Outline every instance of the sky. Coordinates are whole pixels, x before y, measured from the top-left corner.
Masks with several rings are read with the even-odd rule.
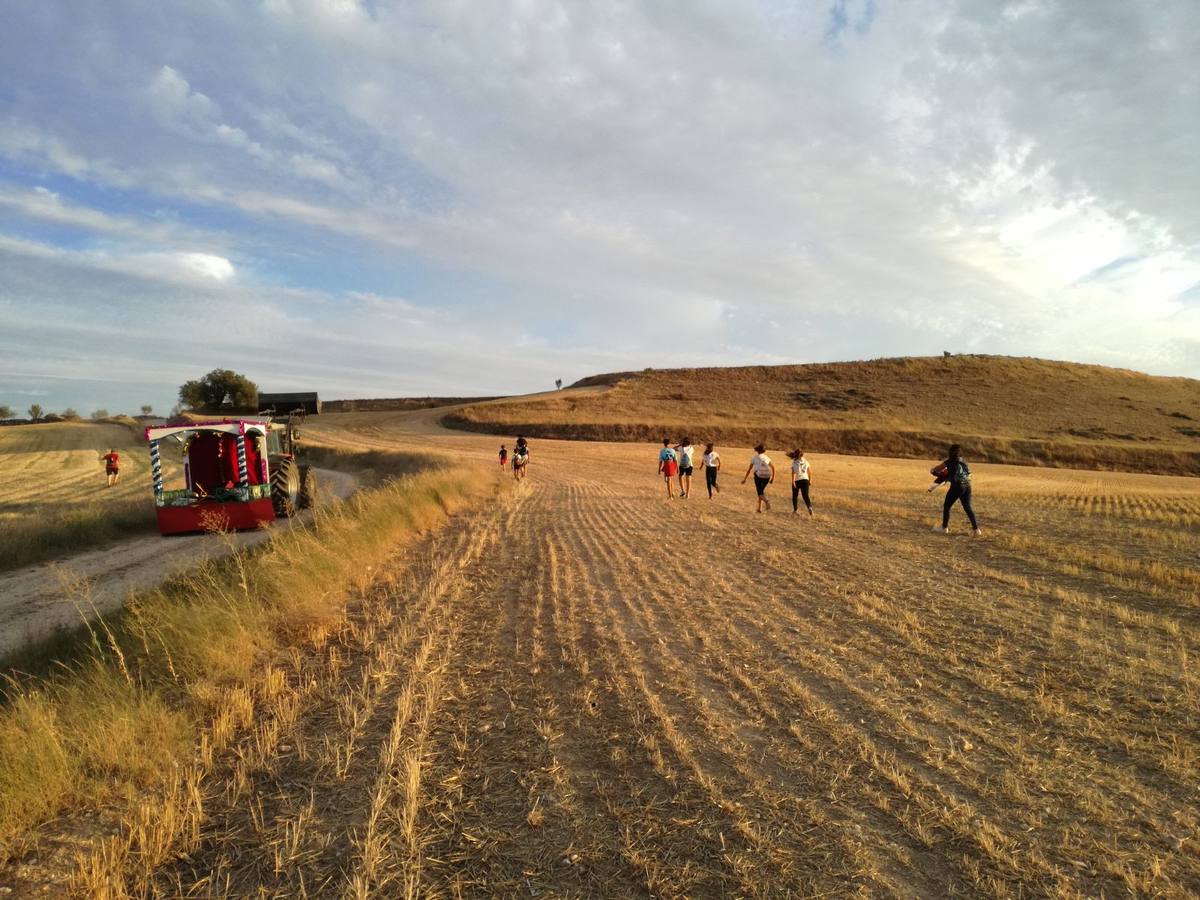
[[[309,0],[0,0],[0,405],[109,410],[170,409],[180,384],[220,366],[247,374],[264,390],[318,390],[324,398],[518,393],[601,372],[657,367],[787,363],[962,352],[1041,356],[1200,378],[1200,5],[1193,0],[759,0],[634,2]]]

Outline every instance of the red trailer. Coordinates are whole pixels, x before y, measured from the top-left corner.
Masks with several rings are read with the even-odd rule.
[[[297,465],[295,453],[300,417],[293,415],[284,423],[261,417],[147,427],[145,434],[149,444],[158,526],[163,535],[202,531],[252,529],[279,518],[291,517],[296,510],[312,505],[315,495],[315,476],[310,466]],[[163,477],[162,456],[178,447],[182,456],[183,486],[167,490]]]

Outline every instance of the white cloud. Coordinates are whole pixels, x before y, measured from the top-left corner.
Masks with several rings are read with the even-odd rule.
[[[23,224],[7,231],[26,257],[164,284],[202,284],[219,293],[269,289],[286,321],[317,323],[329,343],[367,341],[400,326],[455,360],[463,343],[483,358],[525,349],[501,390],[587,372],[584,366],[846,357],[962,349],[1076,358],[1200,376],[1196,283],[1200,265],[1200,119],[1193,113],[1200,90],[1200,7],[1184,2],[1144,5],[1098,0],[1086,17],[1064,0],[811,4],[461,5],[270,0],[256,7],[199,7],[169,0],[153,10],[116,0],[88,10],[71,29],[17,15],[19,46],[50,47],[45,60],[29,52],[0,61],[0,78],[15,87],[0,114],[0,158],[31,173],[0,184],[0,204]],[[55,225],[107,236],[120,246],[61,247],[35,229]],[[45,178],[59,196],[37,195],[33,186],[46,174],[75,178],[87,191]],[[280,283],[313,292],[302,302],[282,299]],[[321,363],[363,371],[362,357]],[[459,318],[441,336],[434,311]]]

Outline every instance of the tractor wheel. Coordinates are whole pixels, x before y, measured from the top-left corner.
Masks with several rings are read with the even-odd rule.
[[[298,468],[294,460],[284,457],[273,461],[271,469],[271,496],[276,516],[280,518],[289,518],[295,514],[300,496],[300,476]]]
[[[308,509],[314,507],[317,501],[317,483],[316,472],[312,466],[303,465],[299,467],[300,477],[300,488],[298,502],[298,509]]]

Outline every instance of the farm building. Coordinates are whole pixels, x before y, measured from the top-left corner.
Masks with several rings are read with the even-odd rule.
[[[317,392],[292,392],[264,393],[260,392],[258,396],[260,409],[273,409],[278,414],[283,414],[298,409],[303,409],[309,415],[320,414],[322,405]]]

